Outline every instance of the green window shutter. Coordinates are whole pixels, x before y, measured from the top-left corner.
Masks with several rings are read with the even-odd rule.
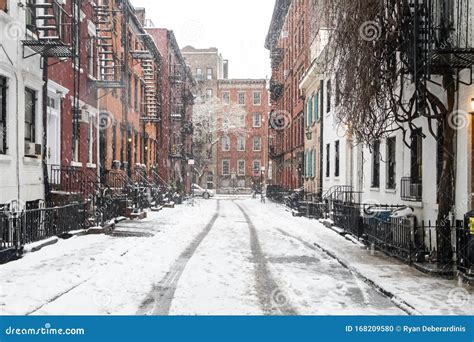
[[[316,175],[316,149],[313,149],[313,158],[312,162],[313,168],[313,177],[317,176]]]
[[[304,177],[308,176],[307,175],[307,170],[308,166],[307,159],[307,152],[305,149],[304,154]]]
[[[312,122],[317,122],[319,118],[319,112],[318,114],[319,104],[319,91],[314,97],[314,103],[313,108],[314,112],[313,119],[314,121]]]

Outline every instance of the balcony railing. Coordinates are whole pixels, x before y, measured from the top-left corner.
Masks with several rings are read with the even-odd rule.
[[[414,180],[410,177],[405,177],[401,179],[401,199],[405,201],[419,202],[422,201],[422,182],[421,180],[417,181],[412,181]]]

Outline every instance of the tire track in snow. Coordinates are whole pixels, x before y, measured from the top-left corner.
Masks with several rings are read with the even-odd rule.
[[[266,315],[298,315],[297,311],[287,300],[288,297],[284,295],[282,291],[268,269],[267,261],[263,253],[259,240],[257,231],[252,221],[244,209],[238,204],[234,202],[244,216],[250,232],[250,236],[251,250],[255,267],[255,275],[257,295],[262,309]],[[279,299],[284,299],[280,304]]]
[[[176,289],[181,276],[187,264],[196,251],[199,246],[209,233],[214,225],[219,216],[220,202],[218,199],[217,204],[216,212],[204,229],[199,234],[181,254],[171,267],[167,274],[165,276],[158,284],[154,285],[151,291],[142,303],[137,313],[139,315],[169,315],[170,310]]]

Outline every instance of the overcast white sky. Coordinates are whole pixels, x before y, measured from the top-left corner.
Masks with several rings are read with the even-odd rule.
[[[131,0],[136,7],[146,7],[147,17],[153,21],[156,27],[161,27],[173,30],[181,48],[187,45],[191,45],[197,48],[217,47],[225,59],[229,60],[229,78],[266,78],[271,76],[269,53],[264,47],[264,43],[272,15],[275,0],[157,0],[153,1],[147,0]]]

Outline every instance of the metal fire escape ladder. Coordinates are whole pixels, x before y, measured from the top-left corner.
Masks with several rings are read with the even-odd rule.
[[[117,19],[114,15],[119,11],[114,11],[108,0],[104,0],[102,4],[94,7],[94,13],[97,35],[98,60],[99,68],[99,74],[97,84],[96,82],[98,88],[111,89],[124,88],[124,85],[120,78],[121,72],[121,67],[118,62],[117,54],[117,50],[114,37],[114,23]]]
[[[146,115],[140,119],[145,122],[160,122],[159,109],[157,98],[157,82],[153,59],[147,58],[142,60],[142,65],[144,77],[145,87],[145,107]]]
[[[27,33],[27,38],[22,41],[23,47],[27,47],[34,52],[26,56],[24,48],[23,55],[24,59],[36,55],[40,55],[44,57],[69,58],[73,57],[71,42],[65,42],[63,38],[63,28],[64,22],[71,20],[71,17],[56,0],[32,0],[27,3],[27,29],[31,32]]]

